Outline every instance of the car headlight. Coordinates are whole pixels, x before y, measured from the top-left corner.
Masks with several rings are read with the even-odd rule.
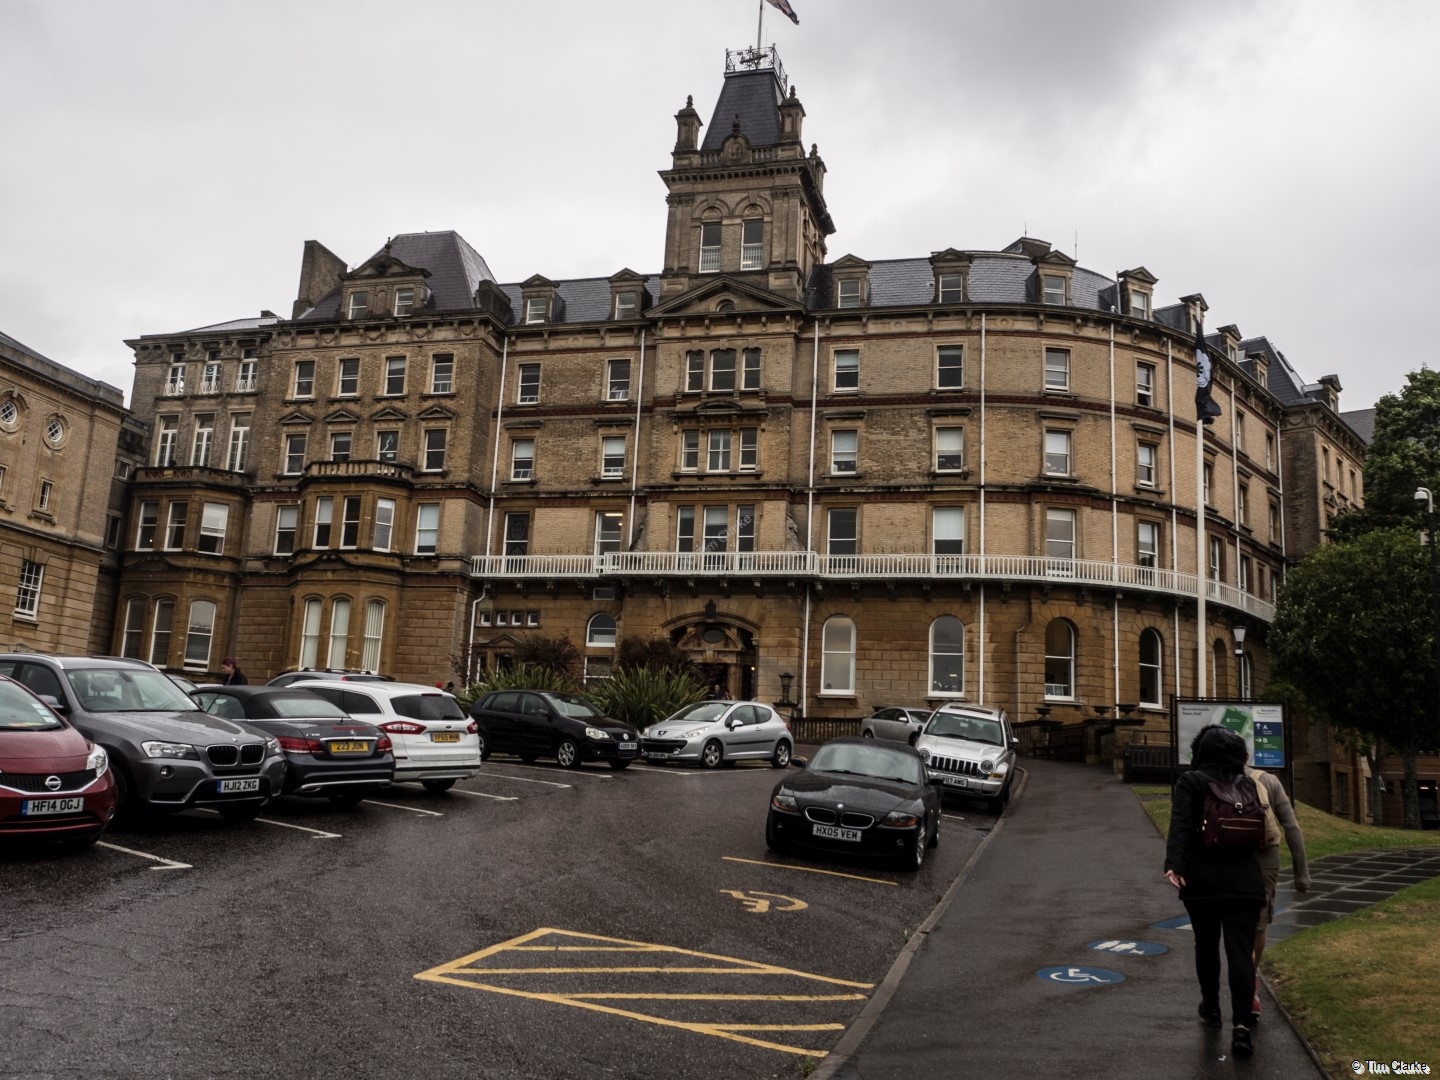
[[[609,741],[611,737],[606,731],[592,727],[586,727],[585,732],[585,736],[591,740],[600,741]]]
[[[785,793],[777,793],[772,796],[771,805],[776,810],[793,813],[798,812],[798,805],[796,799],[793,795]]]
[[[91,751],[87,759],[86,768],[95,772],[97,778],[103,775],[108,769],[108,754],[104,748],[96,746]]]
[[[282,748],[277,738],[270,737],[265,740],[266,756],[282,756]]]
[[[926,748],[918,748],[924,762],[928,764],[931,757],[931,753],[928,747]]]
[[[985,759],[981,761],[980,771],[986,774],[991,774],[994,769],[995,763],[993,759]]]
[[[882,827],[901,828],[913,828],[920,824],[920,818],[912,813],[896,810],[887,814],[879,823]]]
[[[682,737],[689,741],[701,741],[708,737],[709,733],[705,728],[685,734]]]
[[[199,759],[199,754],[193,745],[158,741],[147,741],[140,744],[147,757],[154,758],[187,759]]]

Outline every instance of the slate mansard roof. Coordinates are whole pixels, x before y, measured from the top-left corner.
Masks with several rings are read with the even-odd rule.
[[[721,92],[701,146],[701,151],[720,151],[724,142],[735,130],[738,119],[738,129],[754,147],[772,147],[780,142],[779,107],[783,99],[782,87],[773,69],[727,73]]]
[[[386,251],[400,262],[430,271],[430,277],[425,281],[431,292],[430,311],[459,311],[474,308],[476,290],[482,281],[496,282],[494,277],[481,254],[454,230],[404,234],[393,237],[386,246],[370,256],[372,260]],[[336,287],[301,316],[298,321],[313,321],[334,318],[339,314],[341,290]]]

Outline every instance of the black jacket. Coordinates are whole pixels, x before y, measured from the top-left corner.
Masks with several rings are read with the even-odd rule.
[[[1180,892],[1181,899],[1251,899],[1263,903],[1266,894],[1258,853],[1249,849],[1224,847],[1206,848],[1201,839],[1200,830],[1205,794],[1212,780],[1233,780],[1241,771],[1210,763],[1183,773],[1177,782],[1172,797],[1172,813],[1167,843],[1165,869],[1174,871],[1186,881]]]

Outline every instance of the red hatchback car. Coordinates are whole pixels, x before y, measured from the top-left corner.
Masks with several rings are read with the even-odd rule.
[[[106,751],[91,742],[20,683],[0,675],[0,841],[12,839],[57,840],[72,848],[88,847],[98,839],[115,815],[116,797]]]

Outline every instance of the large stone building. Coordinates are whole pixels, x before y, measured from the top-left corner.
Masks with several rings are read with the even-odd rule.
[[[107,652],[111,640],[126,486],[132,469],[144,460],[146,433],[124,407],[122,391],[57,363],[0,332],[0,603],[9,618],[3,648],[64,653]]]
[[[134,481],[112,649],[204,675],[232,652],[255,677],[303,664],[376,668],[413,680],[445,678],[500,661],[524,635],[570,636],[585,652],[588,677],[605,676],[619,637],[672,639],[734,694],[795,702],[809,716],[857,716],[876,705],[969,698],[1075,725],[1123,718],[1164,739],[1169,696],[1251,694],[1265,685],[1267,627],[1287,559],[1318,539],[1331,498],[1358,501],[1363,444],[1338,420],[1338,382],[1306,386],[1266,342],[1226,325],[1207,338],[1222,415],[1195,447],[1196,331],[1207,309],[1198,291],[1161,303],[1156,276],[1142,266],[1110,278],[1027,236],[998,251],[948,246],[909,259],[830,258],[824,162],[803,140],[804,110],[772,52],[733,54],[708,127],[690,102],[676,114],[660,271],[576,280],[542,273],[505,285],[456,233],[399,234],[354,268],[316,242],[307,243],[292,312],[135,339],[134,411],[154,429],[148,460]],[[1249,629],[1237,662],[1231,628]]]

